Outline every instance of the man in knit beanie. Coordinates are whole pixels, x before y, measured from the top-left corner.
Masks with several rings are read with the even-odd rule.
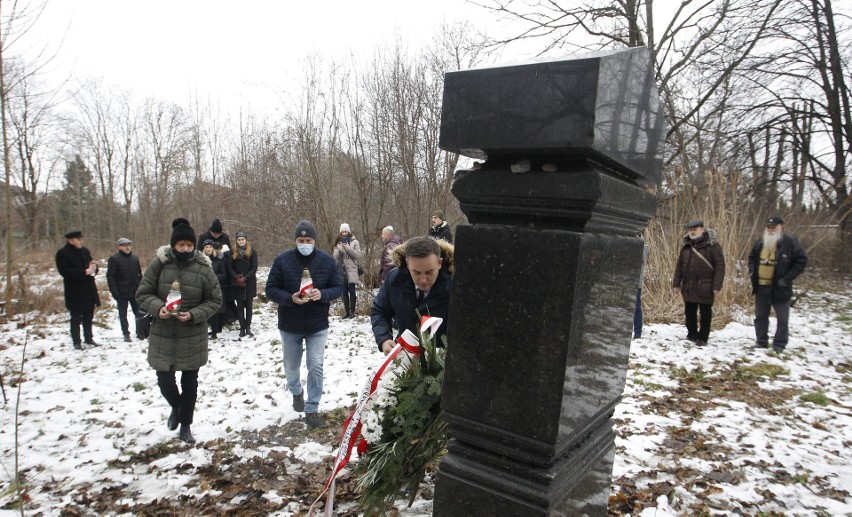
[[[224,231],[222,222],[218,218],[213,220],[208,230],[199,235],[196,243],[196,247],[199,251],[203,249],[203,242],[208,239],[223,246],[223,253],[227,253],[232,248],[230,239],[228,234]]]
[[[318,414],[318,409],[323,389],[323,367],[324,351],[329,327],[328,318],[331,301],[341,296],[343,288],[334,259],[330,254],[316,248],[317,230],[311,222],[302,220],[295,228],[295,247],[284,251],[276,257],[269,273],[266,285],[266,296],[278,304],[278,326],[282,342],[286,380],[288,388],[293,395],[293,409],[298,412],[305,412],[305,423],[312,428],[322,427],[323,423]],[[308,373],[306,400],[300,379],[303,345]],[[306,271],[308,276],[303,288],[302,280]]]

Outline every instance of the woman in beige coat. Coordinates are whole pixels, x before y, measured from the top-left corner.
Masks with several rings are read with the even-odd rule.
[[[359,242],[351,233],[350,227],[346,222],[340,225],[340,232],[335,242],[333,256],[338,268],[339,275],[344,286],[343,297],[345,312],[344,319],[354,318],[356,309],[356,285],[360,276],[359,265],[362,255]]]

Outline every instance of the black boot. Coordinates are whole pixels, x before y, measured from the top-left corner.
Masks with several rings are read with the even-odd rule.
[[[188,444],[193,444],[197,442],[192,435],[189,424],[181,424],[179,434],[179,439],[184,442]]]
[[[251,332],[250,327],[249,327],[245,329],[245,335],[248,337],[253,338],[254,336],[255,335]]]
[[[240,338],[245,337],[246,333],[245,329],[241,328],[239,332],[239,336]]]
[[[179,408],[173,407],[167,421],[167,426],[170,431],[174,431],[178,427],[179,419]]]

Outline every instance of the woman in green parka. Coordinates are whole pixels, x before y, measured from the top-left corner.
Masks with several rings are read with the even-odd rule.
[[[208,257],[194,249],[196,240],[195,233],[186,219],[178,218],[173,221],[170,245],[159,248],[147,268],[136,294],[140,307],[155,316],[151,327],[147,357],[149,365],[156,370],[159,387],[163,396],[172,408],[167,423],[169,430],[175,430],[180,423],[179,439],[188,443],[195,443],[190,429],[197,397],[198,371],[208,361],[207,322],[223,303],[221,289]],[[172,285],[175,281],[179,282],[181,303],[175,314],[167,309],[166,300]],[[181,391],[177,387],[175,374],[181,372]]]

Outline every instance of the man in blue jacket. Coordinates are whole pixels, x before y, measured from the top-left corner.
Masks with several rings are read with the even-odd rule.
[[[768,348],[769,344],[768,336],[769,316],[772,308],[776,310],[777,324],[772,346],[775,353],[781,353],[785,350],[788,340],[788,326],[790,307],[793,290],[793,280],[803,272],[807,264],[807,256],[800,242],[794,237],[783,232],[784,221],[778,216],[773,216],[766,221],[764,235],[755,242],[748,259],[748,263],[755,299],[755,317],[754,321],[757,347]]]
[[[278,304],[278,326],[282,342],[285,373],[288,387],[293,395],[293,409],[298,412],[305,412],[305,423],[312,428],[322,427],[323,423],[318,414],[318,410],[323,388],[323,360],[329,325],[328,318],[331,301],[342,295],[342,285],[334,260],[330,254],[316,248],[317,230],[311,222],[302,220],[297,226],[295,232],[295,248],[283,252],[276,257],[269,273],[265,291],[268,298]],[[300,379],[300,366],[302,361],[303,343],[306,352],[307,380],[307,401],[305,399]],[[308,289],[301,290],[302,277],[306,270],[313,285]]]
[[[394,248],[392,252],[392,261],[398,266],[388,274],[377,295],[371,308],[371,322],[377,346],[386,356],[394,347],[393,325],[394,319],[398,324],[400,334],[407,329],[419,336],[419,315],[444,318],[436,334],[436,345],[443,346],[443,337],[446,332],[452,274],[453,246],[447,242],[426,237],[415,237]]]

